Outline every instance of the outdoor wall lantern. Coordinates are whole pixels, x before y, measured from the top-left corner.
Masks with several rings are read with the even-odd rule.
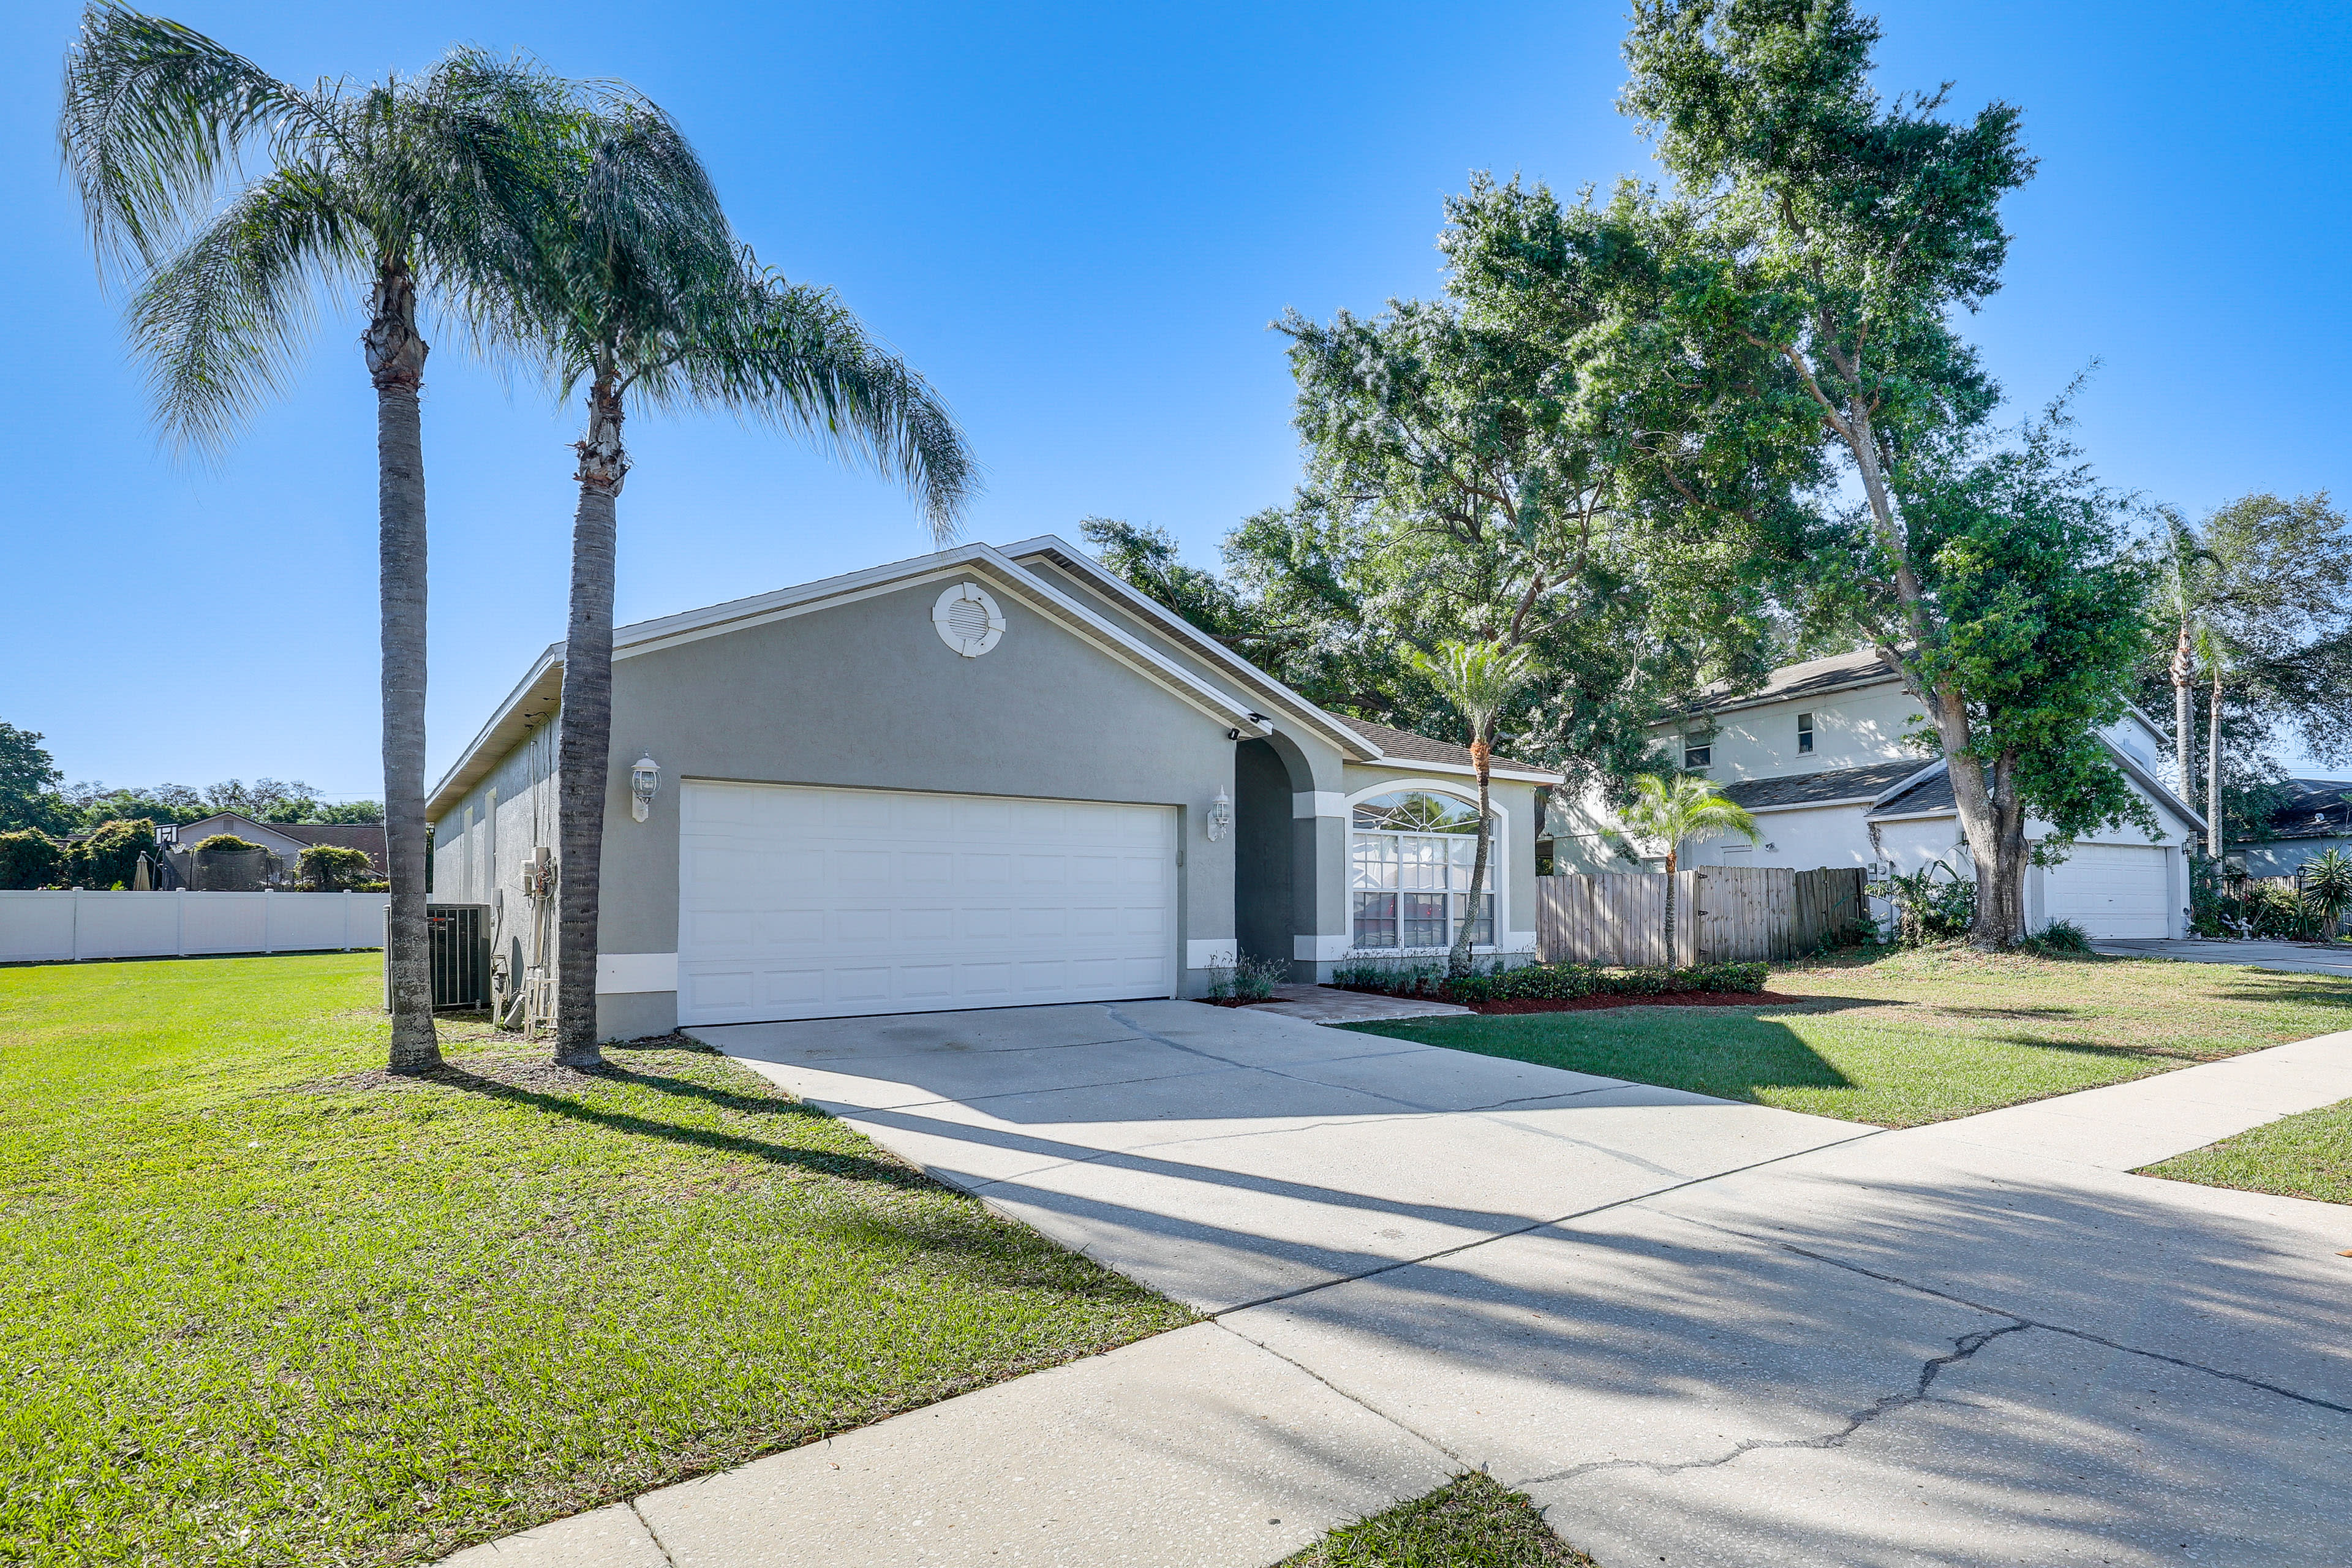
[[[1231,830],[1234,818],[1233,804],[1225,789],[1221,785],[1207,810],[1204,825],[1207,837],[1212,842],[1223,840]]]
[[[658,789],[660,768],[648,753],[642,756],[630,771],[633,819],[640,822],[646,821]]]

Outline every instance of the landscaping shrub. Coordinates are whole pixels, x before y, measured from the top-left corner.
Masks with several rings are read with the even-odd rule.
[[[1672,971],[1651,968],[1608,969],[1573,963],[1495,964],[1465,977],[1447,979],[1443,963],[1414,963],[1359,958],[1335,966],[1333,984],[1341,987],[1443,1000],[1466,1005],[1502,1001],[1549,1000],[1571,1001],[1592,995],[1657,995],[1685,992],[1732,992],[1754,994],[1763,990],[1769,971],[1763,963],[1723,963]]]
[[[298,885],[311,890],[346,890],[357,889],[361,883],[375,879],[374,867],[364,851],[341,846],[313,845],[301,851],[297,863]]]
[[[1968,936],[1974,921],[1976,891],[1973,879],[1962,879],[1945,863],[1937,860],[1916,873],[1892,875],[1868,885],[1869,895],[1887,900],[1894,905],[1894,939],[1900,946],[1914,947]]]
[[[1253,1002],[1271,999],[1276,986],[1287,979],[1287,966],[1277,962],[1244,953],[1233,967],[1212,966],[1207,994],[1208,1000]]]
[[[239,852],[255,850],[263,847],[232,834],[222,833],[210,836],[197,843],[194,847],[198,852]]]
[[[135,877],[139,857],[143,853],[152,860],[158,853],[152,821],[139,819],[110,821],[67,849],[64,879],[75,886],[102,889],[129,887]]]
[[[2039,931],[2027,938],[2023,944],[2028,950],[2044,955],[2087,955],[2093,952],[2086,931],[2075,922],[2062,919],[2052,921]]]
[[[62,847],[37,830],[0,833],[0,890],[31,890],[49,886],[61,879],[67,858]]]

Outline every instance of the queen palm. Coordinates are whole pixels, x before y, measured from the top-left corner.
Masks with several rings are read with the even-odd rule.
[[[975,468],[951,416],[923,379],[877,344],[828,291],[785,282],[736,245],[699,162],[668,117],[643,100],[615,99],[604,107],[596,132],[569,164],[541,234],[532,293],[520,300],[516,330],[536,332],[564,395],[585,386],[585,431],[576,446],[578,494],[560,710],[558,1063],[582,1068],[602,1061],[594,1007],[602,841],[610,758],[611,661],[618,496],[630,466],[622,434],[628,404],[674,410],[724,409],[767,422],[894,476],[914,494],[937,542],[947,542],[977,484]]]
[[[2225,680],[2235,671],[2229,642],[2208,622],[2200,625],[2195,635],[2196,661],[2210,682],[2205,787],[2208,856],[2218,863],[2223,853],[2223,829],[2221,795],[2223,692]]]
[[[526,265],[548,146],[576,132],[577,113],[563,85],[529,66],[459,50],[420,78],[296,88],[190,28],[104,0],[89,7],[67,62],[59,140],[101,261],[137,279],[129,318],[161,426],[179,444],[217,447],[295,365],[320,290],[363,289],[367,300],[362,354],[377,397],[383,783],[391,893],[386,940],[394,1071],[425,1072],[440,1061],[431,1012],[425,900],[425,512],[419,402],[428,346],[418,327],[420,293],[473,322]]]
[[[1449,953],[1448,974],[1460,977],[1470,973],[1472,941],[1477,911],[1483,910],[1491,844],[1489,796],[1492,746],[1500,713],[1531,679],[1528,648],[1492,641],[1471,643],[1450,640],[1440,644],[1433,656],[1416,648],[1408,650],[1409,660],[1468,724],[1478,795],[1475,858],[1471,883]]]
[[[1637,777],[1635,799],[1620,813],[1626,826],[1638,836],[1657,840],[1665,845],[1664,931],[1667,965],[1673,968],[1675,952],[1676,910],[1675,882],[1680,847],[1685,842],[1704,840],[1727,833],[1743,834],[1752,844],[1760,837],[1752,816],[1745,808],[1727,799],[1709,780],[1684,773],[1667,780],[1646,774]]]
[[[2166,531],[2158,563],[2157,604],[2175,639],[2168,670],[2174,689],[2174,733],[2178,780],[2182,800],[2192,799],[2191,768],[2193,721],[2191,692],[2195,676],[2195,639],[2197,625],[2212,593],[2217,560],[2180,517],[2168,510],[2164,517]]]

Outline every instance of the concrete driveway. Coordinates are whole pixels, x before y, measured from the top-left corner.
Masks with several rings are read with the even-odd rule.
[[[2352,1092],[2352,1034],[1924,1129],[1893,1132],[1193,1004],[1163,1002],[691,1030],[1004,1212],[1213,1314],[1217,1342],[1268,1352],[1258,1374],[1216,1364],[1229,1400],[1298,1374],[1394,1435],[1393,1496],[1423,1488],[1436,1468],[1481,1467],[1546,1504],[1559,1532],[1608,1565],[2352,1563],[2352,1210],[2129,1176],[2128,1168]],[[738,1480],[638,1508],[677,1562],[800,1562],[754,1551],[740,1529],[722,1552],[677,1554],[699,1519],[790,1509],[865,1451],[849,1439],[824,1461],[783,1454],[756,1495]],[[1226,1532],[1181,1562],[1271,1563],[1291,1547]],[[1142,1445],[1171,1455],[1223,1430],[1169,1405],[1171,1427]],[[1132,1543],[1032,1561],[1176,1562],[1172,1548]],[[872,1557],[873,1562],[962,1562],[960,1552]],[[971,1516],[1003,1522],[1000,1489]]]
[[[2290,972],[2352,975],[2352,949],[2321,944],[2269,941],[2230,941],[2194,939],[2101,939],[2093,941],[2094,951],[2112,956],[2160,958],[2187,962],[2239,964]]]

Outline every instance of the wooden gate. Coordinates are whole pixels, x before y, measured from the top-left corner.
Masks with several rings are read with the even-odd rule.
[[[1721,962],[1786,961],[1839,936],[1864,913],[1864,874],[1858,868],[1794,871],[1781,868],[1707,867],[1675,873],[1676,966]],[[1538,955],[1545,961],[1618,966],[1661,966],[1667,963],[1664,925],[1667,877],[1662,873],[1560,874],[1538,879]]]

